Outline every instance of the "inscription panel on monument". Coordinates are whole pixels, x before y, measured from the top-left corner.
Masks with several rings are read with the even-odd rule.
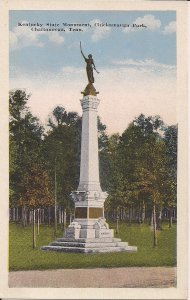
[[[77,218],[86,219],[87,217],[87,207],[76,207],[75,210],[75,218]]]
[[[103,217],[103,208],[99,208],[89,207],[89,218],[93,219],[97,219],[98,218]]]

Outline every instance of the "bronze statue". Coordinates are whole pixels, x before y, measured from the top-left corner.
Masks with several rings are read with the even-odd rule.
[[[91,54],[88,55],[88,58],[86,58],[82,50],[81,43],[80,41],[80,47],[81,53],[86,63],[86,69],[88,80],[88,82],[92,84],[93,83],[94,83],[93,69],[98,73],[99,73],[96,69],[93,59]]]

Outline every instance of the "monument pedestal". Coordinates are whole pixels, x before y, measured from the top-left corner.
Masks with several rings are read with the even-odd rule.
[[[122,239],[114,238],[114,234],[113,229],[110,229],[104,217],[104,202],[108,195],[107,192],[103,192],[101,189],[99,178],[98,140],[97,119],[97,108],[100,101],[96,96],[97,92],[92,84],[87,84],[81,104],[83,110],[82,123],[81,159],[80,166],[80,181],[77,191],[72,191],[71,196],[75,204],[75,209],[74,220],[66,230],[63,238],[60,238],[48,245],[41,248],[43,250],[48,250],[68,252],[79,252],[83,253],[104,252],[137,251],[137,247],[128,246],[127,242],[121,242]]]
[[[43,250],[56,251],[63,252],[86,253],[95,253],[116,252],[124,252],[122,251],[132,252],[137,251],[137,247],[129,246],[127,242],[122,242],[121,239],[112,237],[114,236],[113,229],[109,229],[108,225],[102,217],[97,220],[93,220],[94,225],[87,224],[81,225],[75,221],[66,229],[64,237],[60,238],[53,242],[49,245],[41,248]]]

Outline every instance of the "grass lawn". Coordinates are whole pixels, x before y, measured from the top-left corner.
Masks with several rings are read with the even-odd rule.
[[[10,271],[21,270],[38,270],[47,269],[70,268],[90,268],[105,267],[109,268],[113,267],[142,266],[176,266],[176,224],[170,230],[167,223],[163,225],[163,230],[158,232],[158,244],[157,248],[153,248],[153,234],[148,225],[140,225],[134,224],[130,227],[125,224],[120,224],[119,234],[114,237],[120,237],[123,241],[127,241],[130,245],[139,247],[137,253],[112,253],[90,254],[80,254],[68,253],[48,252],[41,251],[40,246],[47,245],[56,238],[53,237],[53,227],[43,226],[40,227],[40,234],[37,238],[37,248],[32,250],[32,231],[31,227],[24,228],[20,225],[10,224],[10,230],[9,267]],[[57,236],[62,238],[63,234],[59,229]]]

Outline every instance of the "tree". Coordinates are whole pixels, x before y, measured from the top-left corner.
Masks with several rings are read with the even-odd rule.
[[[109,187],[110,165],[109,155],[109,151],[108,146],[109,148],[108,142],[109,144],[109,138],[106,132],[106,125],[102,123],[100,118],[98,115],[98,120],[97,124],[98,128],[98,137],[99,157],[99,166],[100,178],[101,186],[103,190],[107,191]]]
[[[165,204],[167,208],[168,206],[169,212],[169,227],[173,226],[172,225],[172,216],[173,208],[175,208],[177,204],[177,127],[178,126],[174,125],[173,126],[169,126],[165,128],[164,135],[164,141],[166,146],[167,164],[167,171],[168,173],[167,180],[165,183]]]
[[[53,198],[52,193],[50,189],[48,173],[47,172],[43,167],[42,165],[33,164],[33,165],[28,173],[27,172],[25,187],[25,191],[24,195],[21,196],[20,200],[20,204],[28,207],[32,209],[33,215],[33,227],[32,225],[33,231],[32,239],[33,241],[33,248],[37,247],[36,246],[35,220],[36,212],[37,209],[41,207],[50,206],[53,204]]]
[[[157,244],[156,231],[157,227],[156,214],[157,209],[162,206],[164,198],[164,193],[163,195],[165,181],[167,177],[166,161],[165,148],[164,142],[161,140],[155,140],[150,152],[148,145],[144,148],[143,155],[144,159],[138,167],[138,178],[137,185],[140,190],[146,192],[150,194],[151,203],[153,216],[154,240],[154,246],[158,245]]]
[[[112,177],[110,186],[113,188],[110,190],[109,203],[112,204],[117,200],[117,206],[128,207],[130,215],[130,208],[131,206],[135,207],[137,214],[137,219],[140,224],[145,217],[145,208],[148,207],[152,210],[154,223],[154,245],[156,245],[156,211],[162,206],[163,200],[163,184],[165,181],[167,176],[166,161],[166,149],[160,133],[163,128],[163,122],[159,116],[153,117],[146,117],[142,114],[134,120],[124,132],[121,137],[117,139],[117,143],[115,143],[115,158],[111,157],[112,165]],[[111,153],[114,153],[112,149]]]
[[[35,247],[35,214],[37,208],[52,205],[51,187],[50,186],[47,172],[44,167],[43,162],[44,160],[42,154],[42,141],[43,127],[39,124],[39,120],[35,117],[32,114],[27,106],[27,102],[30,96],[26,94],[26,92],[22,90],[16,90],[10,92],[9,102],[10,106],[10,204],[18,209],[19,205],[23,209],[22,218],[23,225],[25,225],[26,213],[26,207],[33,211],[33,247]]]
[[[31,114],[27,106],[27,102],[30,96],[26,94],[26,92],[22,90],[17,90],[13,91],[10,91],[9,99],[10,117],[10,124],[9,128],[10,132],[10,206],[18,206],[19,199],[24,196],[25,191],[26,179],[27,175],[30,170],[32,163],[40,161],[41,157],[42,136],[43,130],[42,126],[39,124],[39,120]]]
[[[55,233],[56,231],[57,209],[56,203],[60,206],[64,207],[64,213],[66,216],[66,210],[72,211],[73,207],[73,202],[71,201],[70,194],[72,190],[76,190],[78,186],[79,179],[80,163],[80,152],[81,130],[81,119],[76,112],[67,112],[64,107],[58,106],[53,111],[49,119],[48,126],[49,124],[50,129],[44,137],[43,146],[43,154],[45,161],[46,167],[49,171],[49,177],[50,175],[52,189],[54,189],[55,205]]]
[[[119,208],[123,206],[123,204],[126,200],[124,192],[125,183],[125,179],[121,172],[121,159],[120,155],[119,150],[120,137],[119,134],[114,134],[109,137],[109,138],[107,142],[107,146],[104,151],[105,151],[106,163],[108,164],[106,165],[107,169],[106,172],[104,176],[106,177],[107,189],[109,195],[105,203],[105,207],[108,212],[109,213],[113,212],[112,218],[118,218]]]
[[[60,106],[56,106],[53,111],[51,115],[49,116],[48,125],[51,129],[57,128],[58,127],[62,125],[66,125],[70,126],[73,125],[77,125],[80,120],[81,122],[81,119],[76,112],[67,112],[64,107]]]

